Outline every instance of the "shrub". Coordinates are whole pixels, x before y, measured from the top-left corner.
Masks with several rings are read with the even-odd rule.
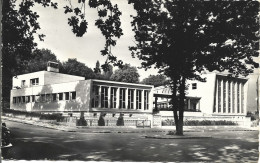
[[[124,126],[124,121],[123,114],[120,114],[120,116],[118,118],[116,125],[119,126]]]
[[[185,120],[183,123],[184,126],[206,126],[221,125],[238,125],[235,122],[222,120],[217,121],[203,120],[202,121],[196,120]],[[175,125],[174,120],[167,119],[167,120],[162,121],[162,126],[173,126]]]
[[[104,114],[100,114],[100,116],[98,122],[98,126],[105,126],[105,121],[103,115]]]

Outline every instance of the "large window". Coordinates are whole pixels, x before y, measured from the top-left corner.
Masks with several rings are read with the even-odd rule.
[[[26,96],[25,98],[25,102],[28,103],[30,102],[30,96]]]
[[[31,98],[32,98],[32,102],[35,102],[35,95],[32,95]]]
[[[134,90],[132,89],[128,89],[128,109],[134,109]]]
[[[69,92],[65,92],[65,100],[69,100]]]
[[[70,92],[71,96],[71,100],[75,100],[76,98],[76,92],[74,91],[75,92]]]
[[[59,94],[59,101],[63,100],[63,93],[59,93],[58,96]]]
[[[33,78],[35,79],[30,79],[30,84],[33,85],[39,85],[39,78]]]
[[[144,110],[148,110],[149,108],[149,91],[145,90],[144,93]]]
[[[110,103],[111,107],[110,105],[111,108],[116,108],[116,101],[117,97],[116,99],[117,88],[111,88],[110,99]]]
[[[142,91],[143,90],[136,90],[136,109],[142,109],[142,93],[141,95]]]
[[[46,94],[46,102],[50,102],[52,99],[51,94]]]
[[[15,97],[13,97],[13,103],[17,103],[17,98]]]
[[[101,108],[108,108],[108,87],[106,87],[102,86],[101,89]]]
[[[126,108],[126,101],[125,103],[126,99],[126,95],[125,92],[126,94],[126,89],[122,88],[120,88],[120,93],[119,104],[119,108]]]
[[[57,101],[57,94],[52,94],[52,101]]]
[[[92,89],[92,90],[94,97],[92,99],[92,107],[98,107],[99,105],[99,88],[101,87],[94,85]]]

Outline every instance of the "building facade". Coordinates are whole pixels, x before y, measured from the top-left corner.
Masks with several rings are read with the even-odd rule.
[[[82,77],[58,73],[59,72],[42,71],[21,75],[13,78],[13,88],[11,91],[11,99],[10,103],[11,109],[20,110],[31,112],[59,113],[77,113],[81,112],[92,113],[97,113],[104,112],[108,114],[122,113],[141,114],[152,114],[153,106],[153,86],[147,85],[109,81],[97,80],[86,80]]]
[[[185,103],[185,111],[192,111],[196,112],[198,111],[204,114],[209,115],[214,115],[218,116],[219,115],[223,116],[226,115],[245,116],[247,112],[247,97],[248,83],[248,79],[239,77],[230,77],[230,76],[218,73],[211,73],[207,74],[203,74],[202,77],[206,78],[206,82],[192,81],[187,81],[188,87]],[[154,95],[158,94],[158,108],[163,111],[170,110],[169,103],[170,99],[171,91],[168,87],[164,86],[154,87]]]

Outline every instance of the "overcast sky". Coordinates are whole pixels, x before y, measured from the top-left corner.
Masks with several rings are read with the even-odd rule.
[[[106,58],[107,57],[101,56],[100,50],[104,50],[105,40],[99,29],[94,25],[95,21],[97,18],[97,10],[95,9],[86,8],[86,18],[88,22],[88,26],[87,33],[82,37],[76,37],[72,32],[67,20],[69,15],[64,14],[64,6],[70,3],[67,1],[59,1],[58,6],[59,9],[45,8],[39,5],[36,5],[35,8],[40,16],[39,21],[42,29],[38,32],[46,35],[44,42],[37,41],[38,45],[38,48],[47,48],[51,50],[57,57],[61,61],[65,61],[69,58],[77,58],[77,60],[86,64],[89,68],[94,68],[97,60],[99,60],[101,64],[105,62]],[[112,48],[112,53],[115,55],[125,63],[129,63],[133,66],[139,67],[141,62],[136,58],[132,58],[131,53],[128,49],[128,47],[134,45],[134,33],[132,30],[130,22],[131,22],[130,14],[135,14],[135,12],[132,5],[128,5],[127,0],[114,0],[112,1],[117,4],[121,12],[122,10],[122,15],[120,18],[122,23],[122,27],[124,35],[117,41],[117,45]],[[153,69],[148,71],[144,71],[143,69],[139,69],[140,79],[142,79],[152,74],[156,74],[157,70]]]

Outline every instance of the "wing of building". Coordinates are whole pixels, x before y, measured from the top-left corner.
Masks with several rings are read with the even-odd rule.
[[[118,117],[123,114],[130,119],[135,120],[140,119],[149,121],[150,126],[159,126],[162,124],[161,119],[169,118],[173,118],[173,114],[170,103],[171,90],[166,86],[154,87],[150,85],[128,83],[91,79],[87,80],[83,77],[59,73],[58,67],[53,63],[48,63],[47,71],[42,71],[20,75],[13,77],[13,89],[11,90],[10,107],[11,109],[30,112],[51,113],[62,113],[62,115],[73,116],[79,118],[82,114],[86,113],[86,118],[95,118],[100,116],[105,113],[107,117]],[[188,88],[185,103],[185,118],[209,119],[216,118],[224,120],[228,118],[232,120],[235,118],[244,118],[247,112],[247,96],[248,82],[247,78],[233,77],[217,73],[209,73],[202,76],[206,78],[206,82],[188,81]],[[157,113],[156,115],[152,113]]]

